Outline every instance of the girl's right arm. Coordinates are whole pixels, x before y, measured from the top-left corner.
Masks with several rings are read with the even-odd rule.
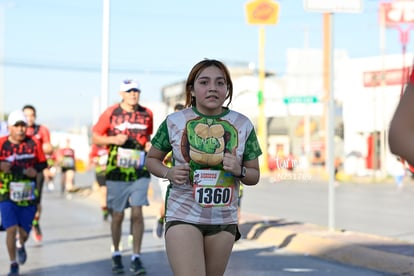
[[[146,160],[145,165],[151,174],[152,174],[157,177],[164,178],[168,178],[168,173],[169,175],[170,168],[163,163],[163,161],[167,153],[160,150],[152,146],[149,151],[146,157]]]

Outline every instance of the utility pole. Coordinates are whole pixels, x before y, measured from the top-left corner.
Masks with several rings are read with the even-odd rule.
[[[102,34],[102,54],[101,77],[101,88],[100,109],[101,113],[107,108],[108,104],[108,95],[109,73],[109,40],[110,18],[110,0],[103,0],[103,11]]]
[[[380,82],[381,90],[380,88],[381,94],[381,110],[386,110],[385,105],[385,90],[386,86],[385,79],[385,61],[386,39],[385,11],[383,5],[380,5],[380,39],[379,44],[381,59],[381,73]],[[380,133],[380,164],[381,178],[383,178],[386,174],[385,166],[386,162],[386,155],[387,145],[386,141],[387,133],[387,124],[384,112],[382,112],[382,116],[381,121],[382,121]]]
[[[324,34],[323,47],[324,54],[323,59],[323,74],[324,102],[323,120],[325,132],[325,139],[326,143],[325,150],[328,154],[326,159],[329,186],[328,197],[328,222],[330,231],[335,229],[335,197],[334,183],[335,179],[334,172],[334,114],[335,103],[334,98],[334,71],[333,22],[333,14],[339,12],[358,12],[362,11],[362,0],[338,0],[334,1],[330,0],[304,0],[304,6],[306,11],[315,11],[323,13],[323,30]]]
[[[5,120],[4,99],[5,99],[4,80],[4,48],[5,42],[4,44],[5,38],[4,40],[5,34],[5,15],[4,6],[0,4],[0,121]]]
[[[334,110],[335,104],[334,100],[333,83],[334,74],[333,65],[334,61],[333,40],[333,13],[327,12],[323,14],[324,43],[323,41],[324,48],[323,75],[324,92],[325,94],[324,109],[325,135],[325,165],[328,176],[329,187],[328,194],[329,216],[328,220],[330,230],[334,229],[335,223],[335,217],[334,213],[335,199],[334,183],[335,179],[334,172],[334,118]]]
[[[310,103],[305,103],[305,107],[304,124],[304,154],[308,162],[310,159],[310,142],[311,138],[310,127],[310,116],[311,118],[309,107]],[[304,26],[304,49],[308,51],[309,45],[309,30],[308,26]],[[306,96],[309,96],[309,90],[310,84],[309,77],[308,73],[306,77]]]

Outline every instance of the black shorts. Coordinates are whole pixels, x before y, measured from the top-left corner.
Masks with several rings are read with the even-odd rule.
[[[100,187],[105,186],[106,186],[106,183],[105,172],[95,172],[95,174],[96,180],[98,184]]]
[[[61,169],[62,173],[66,173],[65,172],[70,170],[75,171],[75,168],[71,167],[73,168],[69,167],[62,167]]]
[[[235,236],[235,241],[239,240],[241,236],[237,224],[212,225],[206,224],[196,224],[180,221],[171,221],[166,223],[165,232],[166,233],[169,228],[175,225],[184,224],[191,225],[197,228],[201,232],[203,236],[208,236],[216,234],[222,231],[225,231],[230,233]]]

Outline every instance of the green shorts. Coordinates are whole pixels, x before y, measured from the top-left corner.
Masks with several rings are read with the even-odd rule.
[[[225,231],[230,233],[235,236],[235,241],[239,240],[241,236],[237,224],[214,225],[204,224],[196,224],[180,221],[171,221],[166,223],[165,229],[165,233],[167,232],[170,227],[177,225],[184,224],[191,225],[195,227],[200,231],[203,236],[208,236],[216,234],[222,231]]]

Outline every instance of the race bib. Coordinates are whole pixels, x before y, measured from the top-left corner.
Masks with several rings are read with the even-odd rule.
[[[69,168],[71,168],[75,166],[75,161],[73,157],[68,156],[64,156],[62,160],[62,167]]]
[[[35,182],[31,181],[29,182],[10,182],[9,188],[10,192],[10,199],[13,201],[17,202],[24,201],[28,200],[28,201],[36,199],[35,198],[35,192],[34,194],[35,188]]]
[[[193,193],[195,201],[203,207],[207,208],[212,207],[228,206],[231,202],[233,197],[234,191],[234,176],[230,173],[218,170],[197,170],[194,172],[193,185]]]
[[[145,152],[143,151],[132,149],[127,149],[119,147],[117,151],[117,166],[123,168],[135,168],[139,169],[143,167],[145,162]]]

